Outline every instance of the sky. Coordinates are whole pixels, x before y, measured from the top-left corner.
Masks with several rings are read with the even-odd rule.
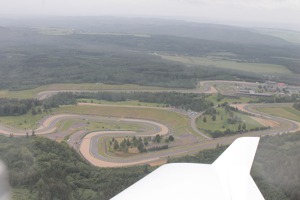
[[[170,18],[203,22],[251,26],[263,26],[270,27],[300,29],[300,0],[0,0],[0,16],[12,15],[25,16],[23,15],[38,16],[42,15],[51,16],[101,16],[105,15],[114,16],[155,17]]]

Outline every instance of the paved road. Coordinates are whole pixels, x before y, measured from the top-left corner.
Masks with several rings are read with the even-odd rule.
[[[230,144],[237,138],[243,136],[243,137],[250,136],[256,136],[273,135],[280,134],[286,132],[294,132],[299,130],[299,123],[294,121],[278,117],[270,116],[266,114],[255,111],[254,108],[257,104],[247,105],[244,109],[250,113],[257,116],[274,120],[280,124],[280,126],[275,128],[262,131],[257,131],[245,133],[241,135],[234,135],[232,136],[213,139],[209,138],[206,140],[185,146],[170,149],[165,151],[161,151],[153,153],[149,153],[131,157],[127,159],[125,158],[111,157],[107,157],[104,159],[100,157],[94,156],[94,158],[102,159],[106,163],[100,162],[96,165],[98,166],[111,167],[115,167],[126,166],[144,163],[150,163],[153,161],[166,158],[170,156],[180,155],[187,154],[191,154],[199,151],[204,149],[213,148],[219,145],[226,145]],[[92,137],[91,140],[94,145],[97,144],[99,138]],[[197,114],[201,116],[201,113]]]
[[[37,94],[37,99],[42,100],[50,97],[61,92],[110,92],[172,92],[191,93],[211,93],[212,85],[216,84],[225,83],[239,84],[258,85],[257,83],[244,82],[240,81],[230,81],[218,80],[215,80],[211,81],[202,81],[197,84],[202,87],[201,90],[197,89],[153,89],[155,90],[150,89],[146,89],[128,90],[123,90],[119,89],[109,90],[101,89],[103,90],[54,90],[44,91]]]

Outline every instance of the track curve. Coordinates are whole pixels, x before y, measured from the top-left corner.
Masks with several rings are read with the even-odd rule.
[[[82,141],[79,148],[82,155],[93,165],[101,167],[121,167],[148,163],[157,161],[161,159],[165,159],[170,156],[191,154],[207,148],[213,148],[219,145],[227,145],[233,142],[237,138],[243,136],[259,136],[279,134],[286,132],[294,132],[300,130],[300,123],[287,119],[266,114],[255,110],[255,107],[264,106],[268,106],[268,104],[248,104],[241,106],[243,110],[252,114],[253,115],[264,118],[273,120],[279,123],[281,125],[273,129],[245,133],[241,135],[236,135],[213,139],[208,139],[198,142],[193,143],[188,145],[175,147],[167,150],[156,152],[142,154],[128,158],[113,157],[108,155],[100,155],[98,152],[98,139],[105,137],[111,137],[123,135],[139,135],[143,136],[150,135],[152,136],[156,134],[165,135],[169,133],[169,128],[155,121],[136,119],[125,119],[110,117],[106,117],[87,115],[64,114],[52,115],[47,117],[40,121],[40,126],[35,131],[35,135],[43,135],[50,136],[57,131],[56,126],[60,121],[70,119],[82,119],[99,120],[103,119],[115,121],[116,120],[131,123],[135,123],[146,124],[153,127],[150,131],[141,133],[130,131],[97,131],[87,134],[87,131],[80,131],[77,136]],[[28,131],[15,129],[4,125],[0,125],[0,133],[7,135],[12,134],[20,136],[25,136]]]

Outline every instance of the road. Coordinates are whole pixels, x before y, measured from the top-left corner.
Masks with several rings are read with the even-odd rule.
[[[219,92],[211,85],[223,83],[240,84],[250,84],[257,85],[257,83],[253,83],[237,81],[230,81],[218,80],[215,80],[211,81],[202,81],[197,84],[203,88],[201,89],[197,89],[199,88],[193,89],[153,89],[155,90],[149,89],[141,89],[123,90],[119,89],[109,90],[101,89],[103,90],[54,90],[44,91],[37,94],[36,98],[40,100],[42,100],[50,97],[61,92],[170,92],[191,93],[205,93],[209,94]]]

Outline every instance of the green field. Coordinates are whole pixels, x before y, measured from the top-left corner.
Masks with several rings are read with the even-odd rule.
[[[169,127],[171,131],[178,135],[189,132],[194,133],[190,125],[189,119],[185,116],[174,112],[162,109],[148,108],[137,108],[109,106],[88,106],[64,106],[58,109],[55,113],[64,113],[85,114],[103,116],[107,116],[125,118],[144,119],[158,122],[163,124]]]
[[[237,131],[238,129],[239,124],[242,123],[241,124],[245,123],[247,129],[259,128],[263,127],[262,125],[251,118],[247,115],[235,112],[233,112],[234,116],[236,116],[241,119],[240,123],[230,124],[229,124],[227,120],[228,120],[230,116],[228,112],[226,112],[224,108],[216,108],[217,112],[216,119],[217,120],[213,121],[211,116],[209,115],[204,115],[198,118],[197,121],[197,128],[207,133],[215,131],[226,131],[226,129],[229,129],[233,131]],[[203,122],[204,117],[206,117],[207,121]]]
[[[179,56],[161,55],[162,58],[168,60],[179,62],[190,65],[212,66],[214,66],[220,68],[228,69],[237,70],[248,72],[253,72],[261,74],[261,73],[282,74],[292,74],[292,72],[284,66],[272,64],[256,63],[249,63],[237,60],[228,59],[224,57],[216,56],[199,57],[185,56]]]
[[[140,102],[138,101],[123,101],[117,102],[101,100],[91,99],[78,99],[78,102],[93,103],[97,104],[112,105],[118,105],[135,106],[139,106],[156,107],[163,107],[167,106],[165,104],[157,103]]]
[[[279,105],[272,107],[256,107],[257,110],[263,112],[273,115],[289,119],[294,120],[300,122],[300,111],[299,111],[295,109],[290,105],[291,106],[284,105],[286,106],[277,106]]]
[[[72,126],[79,127],[75,125],[80,125],[81,130],[84,127],[85,130],[90,131],[96,131],[94,130],[101,131],[122,130],[131,131],[141,131],[146,129],[139,124],[133,123],[128,123],[115,121],[105,120],[94,120],[74,119],[67,119],[69,120],[64,120],[59,122],[57,126],[59,131],[65,131],[69,130]]]

